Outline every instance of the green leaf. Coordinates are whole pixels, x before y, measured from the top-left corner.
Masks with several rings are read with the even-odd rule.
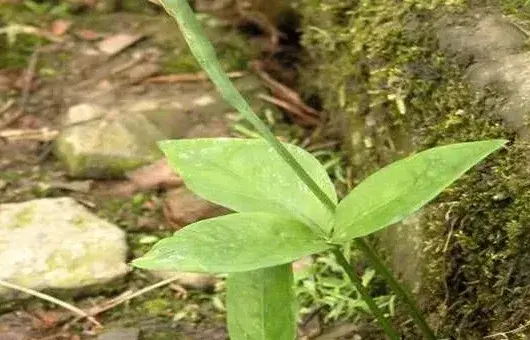
[[[339,242],[367,235],[404,219],[434,198],[445,188],[476,164],[491,153],[504,145],[508,141],[502,140],[489,140],[485,141],[464,143],[448,145],[427,150],[391,164],[368,177],[350,192],[337,206],[333,240]]]
[[[296,335],[296,326],[297,306],[295,294],[293,290],[293,276],[291,264],[283,265],[246,272],[229,274],[227,281],[227,321],[230,339],[235,340],[294,340]]]
[[[303,222],[314,229],[317,225],[327,231],[332,227],[333,215],[316,197],[281,158],[274,149],[263,140],[228,138],[173,140],[160,142],[159,146],[168,158],[170,164],[183,178],[187,186],[198,195],[208,200],[240,212],[261,211],[290,216]],[[304,150],[293,145],[283,144],[309,175],[336,205],[337,199],[334,187],[325,170],[313,156]]]
[[[257,213],[236,213],[201,221],[190,225],[177,232],[172,236],[159,241],[146,255],[133,261],[134,266],[147,269],[175,271],[225,273],[247,271],[273,266],[290,262],[301,257],[328,249],[329,245],[317,236],[306,226],[300,222],[290,218],[268,213],[255,212]]]

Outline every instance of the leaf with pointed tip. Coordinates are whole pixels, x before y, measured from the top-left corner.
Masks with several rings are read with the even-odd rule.
[[[368,177],[350,192],[337,206],[333,241],[341,242],[370,234],[385,227],[403,220],[435,197],[448,186],[481,160],[505,144],[507,140],[489,140],[485,141],[453,144],[430,149],[391,164]]]
[[[194,272],[225,273],[247,271],[287,263],[304,256],[322,251],[330,247],[325,240],[321,239],[305,225],[295,219],[268,213],[256,212],[254,213],[235,213],[194,223],[178,231],[172,236],[159,241],[146,255],[133,261],[134,266],[147,269],[158,270]]]
[[[227,284],[227,321],[230,339],[235,340],[295,340],[296,329],[297,303],[293,288],[294,283],[291,263],[283,265],[260,269],[248,272],[232,273],[228,275]]]
[[[170,165],[180,174],[189,188],[198,195],[208,200],[239,212],[248,212],[261,211],[290,216],[312,227],[318,226],[325,230],[330,230],[332,224],[333,216],[281,158],[273,148],[268,145],[266,141],[257,139],[219,138],[176,140],[163,141],[158,144],[167,157]],[[321,164],[310,153],[289,143],[284,145],[309,175],[333,202],[337,204],[337,198],[333,184]]]

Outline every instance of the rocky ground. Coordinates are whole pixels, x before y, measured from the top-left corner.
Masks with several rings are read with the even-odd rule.
[[[193,195],[167,166],[155,142],[165,139],[228,136],[255,137],[256,133],[225,103],[200,71],[179,34],[175,24],[153,6],[142,7],[134,12],[100,13],[97,7],[74,13],[71,3],[3,2],[0,9],[0,226],[0,340],[56,339],[144,340],[169,339],[225,339],[222,277],[188,273],[164,273],[133,270],[127,263],[144,253],[157,240],[195,221],[222,214],[226,211]],[[276,80],[291,82],[293,69],[281,68],[272,56],[269,36],[241,34],[203,13],[201,19],[216,47],[225,68],[255,109],[282,139],[301,145],[318,156],[336,179],[339,191],[347,188],[351,174],[343,168],[341,155],[333,151],[337,143],[321,124],[322,118],[318,111],[306,105],[294,91]],[[328,322],[344,316],[355,317],[357,299],[348,287],[331,280],[318,289],[308,281],[300,282],[304,321],[300,335],[314,337],[321,333],[316,311],[326,310]],[[306,259],[296,264],[298,276],[305,279],[310,271],[335,270],[327,257],[317,261]],[[338,338],[359,333],[356,326],[340,324],[324,333],[320,339]],[[318,292],[333,290],[341,300],[318,300]],[[35,295],[42,291],[57,300],[51,302]]]

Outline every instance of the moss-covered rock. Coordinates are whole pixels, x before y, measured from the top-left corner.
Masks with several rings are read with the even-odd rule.
[[[525,84],[524,78],[513,69],[506,78],[506,63],[493,68],[497,77],[488,77],[481,88],[464,80],[469,65],[480,60],[470,48],[480,37],[480,21],[491,12],[517,13],[515,20],[525,23],[524,1],[479,1],[480,9],[467,1],[429,0],[391,1],[299,0],[298,7],[303,16],[303,43],[308,53],[306,72],[301,78],[307,92],[317,92],[323,100],[324,107],[343,128],[347,147],[352,152],[352,164],[359,180],[383,165],[418,150],[449,143],[503,137],[514,141],[507,149],[498,153],[472,170],[405,225],[393,226],[378,239],[395,269],[410,283],[418,285],[423,307],[440,336],[448,336],[460,339],[476,339],[492,333],[508,331],[526,323],[530,315],[526,293],[530,280],[527,269],[530,251],[527,246],[530,239],[528,196],[529,182],[527,134],[507,121],[503,110],[510,107],[507,103],[520,103],[510,112],[520,118],[526,118],[526,98],[510,95],[516,92],[511,86]],[[521,40],[499,42],[497,37],[495,50],[485,51],[485,44],[478,44],[478,52],[488,52],[483,63],[499,62],[498,52],[505,56],[525,51],[525,47]],[[443,38],[459,27],[467,28],[467,35],[462,38],[463,45],[449,53],[449,45],[439,48]],[[525,75],[526,71],[519,62],[519,73]]]

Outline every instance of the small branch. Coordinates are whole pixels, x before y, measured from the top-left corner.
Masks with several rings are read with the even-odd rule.
[[[23,292],[36,297],[50,302],[60,306],[76,314],[81,318],[86,318],[91,322],[98,327],[102,328],[103,326],[94,318],[81,309],[58,299],[49,295],[27,288],[14,284],[1,280],[0,281],[0,286],[19,291]]]
[[[321,122],[313,116],[308,115],[300,108],[295,105],[288,102],[284,100],[271,96],[264,94],[258,94],[258,98],[262,99],[265,101],[273,104],[284,109],[290,113],[298,117],[304,121],[303,123],[308,126],[316,126]]]
[[[5,139],[9,141],[24,140],[32,140],[45,142],[49,142],[54,140],[58,136],[59,132],[56,130],[51,130],[47,127],[39,129],[12,129],[0,130],[0,139]]]
[[[515,334],[523,331],[529,327],[530,327],[530,320],[523,325],[519,327],[509,331],[496,333],[483,337],[483,339],[489,339],[497,337],[503,337],[504,339],[508,339],[508,334]]]
[[[173,83],[190,82],[205,81],[209,80],[208,75],[202,72],[197,73],[186,73],[167,75],[156,76],[145,79],[142,83]],[[238,78],[243,77],[245,73],[241,71],[235,71],[227,74],[229,78]]]
[[[169,284],[177,280],[182,276],[178,275],[159,282],[149,286],[143,288],[135,292],[127,291],[114,299],[102,305],[91,308],[88,312],[84,313],[89,317],[93,317],[97,315],[113,308],[123,303],[156,289]],[[72,324],[77,322],[86,316],[80,316],[65,325],[63,329],[68,329]]]

